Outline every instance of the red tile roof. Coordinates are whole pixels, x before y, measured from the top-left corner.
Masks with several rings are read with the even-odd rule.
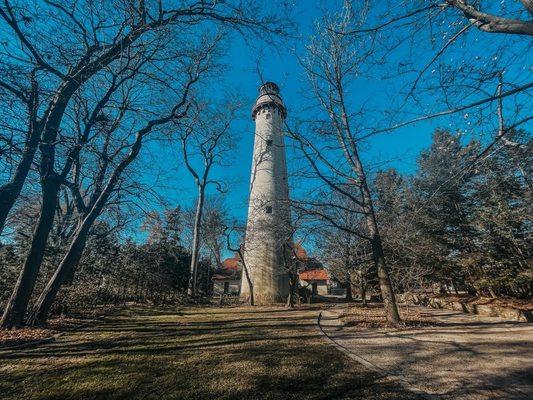
[[[235,258],[228,258],[222,262],[222,265],[223,269],[230,270],[238,270],[240,269],[239,265],[239,261],[238,257],[233,257]]]
[[[306,250],[302,247],[300,243],[295,243],[293,249],[294,253],[299,260],[302,261],[306,261],[308,257]]]
[[[240,279],[240,275],[241,269],[239,259],[237,255],[236,257],[232,258],[228,258],[223,261],[219,266],[212,277],[213,281],[222,281]]]
[[[314,269],[312,270],[306,270],[299,273],[299,276],[301,280],[309,281],[324,280],[329,280],[329,276],[327,271],[324,269]]]

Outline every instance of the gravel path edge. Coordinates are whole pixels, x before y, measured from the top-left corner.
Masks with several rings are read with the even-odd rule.
[[[322,336],[330,345],[343,353],[351,359],[363,365],[388,380],[396,382],[406,389],[416,394],[425,400],[439,400],[438,396],[429,393],[412,384],[404,376],[390,373],[369,361],[357,355],[339,343],[330,335],[325,331],[322,321],[326,318],[333,320],[335,325],[341,328],[342,324],[339,319],[340,315],[335,309],[339,305],[333,305],[327,309],[319,312],[316,323],[319,332]]]

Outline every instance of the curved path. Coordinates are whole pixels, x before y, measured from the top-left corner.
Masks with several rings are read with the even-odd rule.
[[[381,372],[412,390],[422,392],[424,397],[430,399],[466,399],[470,400],[501,399],[528,400],[533,398],[533,324],[503,321],[496,318],[475,316],[448,310],[437,310],[419,307],[421,311],[437,320],[436,326],[404,330],[382,329],[364,329],[342,326],[339,316],[343,311],[340,305],[320,313],[319,324],[322,331],[335,346],[353,359],[376,371]]]

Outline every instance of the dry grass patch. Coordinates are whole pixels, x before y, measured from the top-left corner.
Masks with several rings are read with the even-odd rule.
[[[318,310],[314,307],[290,312],[282,308],[246,307],[222,308],[192,307],[172,309],[144,308],[137,307],[122,312],[88,328],[65,335],[53,343],[14,353],[0,352],[0,391],[6,400],[15,399],[267,399],[413,399],[417,397],[388,382],[382,382],[378,376],[345,356],[324,342],[315,325]]]

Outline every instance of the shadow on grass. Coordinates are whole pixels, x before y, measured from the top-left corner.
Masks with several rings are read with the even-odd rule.
[[[0,353],[0,392],[8,399],[260,399],[413,399],[417,397],[392,384],[383,382],[372,372],[355,363],[323,342],[315,326],[316,311],[309,309],[295,311],[222,308],[208,310],[200,307],[177,310],[141,309],[108,318],[102,323],[63,337],[55,343],[9,355]]]

